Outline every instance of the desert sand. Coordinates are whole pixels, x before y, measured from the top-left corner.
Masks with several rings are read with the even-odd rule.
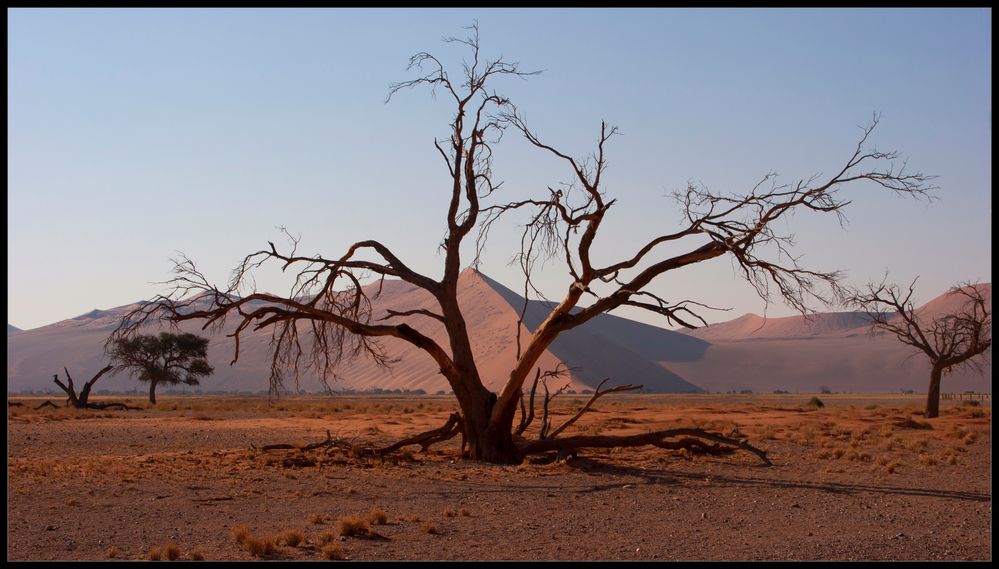
[[[456,440],[420,453],[418,447],[387,461],[354,458],[347,452],[259,451],[264,444],[321,441],[327,431],[365,443],[386,443],[442,424],[455,403],[448,397],[370,397],[308,398],[162,397],[156,409],[106,412],[12,407],[8,414],[8,560],[149,559],[151,555],[210,560],[259,558],[319,561],[327,554],[354,560],[401,559],[851,560],[942,559],[991,559],[991,401],[943,401],[940,419],[921,419],[922,397],[891,395],[824,395],[825,408],[807,405],[805,396],[635,395],[603,398],[573,429],[577,433],[629,434],[684,424],[741,436],[767,451],[775,466],[765,467],[750,453],[708,456],[646,448],[584,453],[562,464],[541,456],[519,466],[496,466],[455,459]],[[362,537],[339,536],[338,519],[384,512],[384,525],[377,514]],[[232,533],[243,524],[257,544],[279,534],[270,553],[256,555]],[[582,396],[558,398],[557,422],[581,403]],[[40,399],[15,398],[30,405]]]

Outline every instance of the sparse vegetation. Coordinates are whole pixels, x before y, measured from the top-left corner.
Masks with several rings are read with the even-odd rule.
[[[814,395],[807,403],[806,405],[811,406],[817,408],[822,408],[826,406],[823,401]]]
[[[439,534],[439,531],[435,524],[431,522],[425,522],[421,528],[423,532],[428,534],[435,535]]]
[[[355,514],[348,515],[340,516],[337,520],[336,524],[339,535],[346,537],[369,535],[370,529],[368,521],[360,516]]]
[[[180,551],[178,546],[174,543],[169,543],[161,547],[162,554],[166,559],[172,561],[178,559],[180,555]]]
[[[235,527],[230,531],[232,535],[237,544],[241,546],[245,544],[246,542],[252,535],[250,528],[246,524],[242,524]]]
[[[340,543],[330,542],[323,545],[321,550],[323,558],[327,560],[341,560],[346,559],[346,553],[343,547]]]
[[[367,515],[367,521],[372,525],[383,525],[387,523],[388,519],[387,514],[380,508],[376,506],[373,506]]]
[[[289,529],[282,532],[279,536],[279,542],[282,542],[291,547],[296,547],[305,540],[305,538],[303,529]]]
[[[277,538],[274,536],[267,536],[260,538],[255,537],[247,525],[242,524],[233,528],[231,533],[237,544],[254,557],[269,557],[275,552]]]

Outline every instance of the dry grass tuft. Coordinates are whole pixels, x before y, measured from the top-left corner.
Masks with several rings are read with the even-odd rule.
[[[305,538],[303,529],[288,529],[281,533],[279,537],[279,541],[282,542],[291,547],[295,547],[304,541]]]
[[[244,524],[240,524],[242,525],[237,526],[231,530],[231,534],[238,545],[243,546],[252,536],[251,532],[248,526]]]
[[[338,535],[331,531],[326,531],[318,536],[320,545],[325,545],[337,541]]]
[[[161,548],[162,554],[167,560],[173,561],[179,558],[180,554],[179,547],[174,543],[168,543]]]
[[[320,514],[314,514],[310,515],[309,520],[312,524],[322,524],[324,520],[324,517]]]
[[[64,501],[65,505],[70,506],[74,506],[78,503],[77,502],[75,498],[69,498]]]
[[[774,424],[768,423],[763,428],[760,433],[761,438],[768,440],[775,440],[777,437],[778,428]]]
[[[247,552],[256,557],[268,557],[274,554],[276,547],[276,538],[273,536],[266,536],[262,538],[256,538],[251,536],[243,547]]]
[[[458,515],[456,511],[450,507],[446,507],[442,512],[445,517],[455,517]]]
[[[368,522],[373,525],[384,525],[388,522],[387,514],[380,508],[376,506],[373,506],[366,516]]]
[[[267,557],[273,555],[276,548],[277,537],[273,536],[266,536],[262,538],[255,538],[247,525],[242,524],[234,528],[231,532],[234,539],[242,548],[253,556],[258,557]]]
[[[813,426],[802,423],[792,427],[794,430],[789,437],[789,439],[801,445],[809,445],[815,442],[817,434]]]
[[[346,553],[342,545],[338,543],[328,543],[322,547],[322,555],[325,560],[341,560],[346,559]]]
[[[112,545],[106,549],[106,555],[109,559],[113,559],[118,557],[121,552],[116,546]]]
[[[428,534],[435,535],[440,533],[437,527],[431,522],[426,522],[422,527],[422,531]]]
[[[919,458],[921,464],[928,466],[934,466],[938,464],[938,462],[936,458],[930,455],[925,454],[921,454]]]
[[[367,535],[371,532],[368,521],[361,517],[355,514],[342,516],[337,519],[337,529],[340,535],[346,537]]]
[[[148,550],[148,559],[152,561],[160,561],[162,558],[161,550],[157,547],[153,547]]]
[[[461,508],[460,512],[459,510],[459,515],[463,517],[467,517],[471,516],[471,515],[470,511],[466,508]]]
[[[197,561],[202,561],[205,559],[204,555],[201,551],[196,549],[196,550],[191,551],[189,555],[192,560]]]

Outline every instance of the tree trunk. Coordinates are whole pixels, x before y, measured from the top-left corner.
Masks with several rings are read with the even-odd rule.
[[[925,418],[934,418],[938,417],[939,413],[940,387],[942,368],[937,366],[933,366],[931,374],[931,380],[928,391]]]
[[[152,405],[156,405],[155,391],[157,383],[158,382],[152,381],[150,383],[149,400]]]
[[[462,411],[467,457],[474,460],[497,464],[519,464],[523,458],[513,442],[511,425],[496,424],[491,421],[492,412],[496,402],[496,395],[482,387],[475,395],[458,400]]]

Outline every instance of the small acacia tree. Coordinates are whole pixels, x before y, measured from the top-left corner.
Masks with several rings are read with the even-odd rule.
[[[114,373],[125,371],[137,372],[139,381],[149,381],[149,402],[156,405],[155,391],[159,383],[171,385],[179,384],[198,385],[201,378],[206,377],[215,371],[206,360],[209,340],[190,333],[177,334],[162,332],[158,336],[148,335],[136,335],[125,338],[119,338],[109,344],[108,351],[116,368]]]
[[[942,376],[961,366],[970,366],[980,371],[991,346],[991,315],[990,300],[980,285],[967,283],[957,285],[948,291],[948,295],[955,295],[963,301],[958,310],[929,318],[921,316],[912,303],[915,279],[906,292],[894,284],[868,284],[865,290],[853,289],[847,298],[849,304],[871,315],[873,331],[881,330],[892,333],[902,342],[912,346],[926,355],[931,365],[925,417],[936,418],[939,414],[940,389]]]
[[[176,261],[171,291],[139,306],[124,318],[111,339],[129,336],[149,322],[199,320],[219,330],[229,317],[235,319],[236,362],[241,336],[247,329],[272,329],[272,391],[282,388],[285,368],[298,370],[302,354],[325,381],[343,358],[365,353],[383,365],[391,362],[377,339],[390,336],[411,343],[433,358],[457,398],[469,458],[498,463],[518,463],[525,453],[554,448],[551,440],[527,442],[515,436],[513,421],[527,381],[541,355],[559,335],[622,306],[645,308],[687,328],[704,321],[695,311],[706,306],[689,300],[666,300],[647,289],[658,277],[694,264],[729,255],[763,299],[771,299],[772,286],[786,303],[804,313],[810,300],[826,300],[838,290],[839,273],[804,269],[789,252],[793,240],[776,229],[795,211],[841,214],[846,203],[837,193],[843,186],[862,181],[903,195],[926,195],[929,177],[905,171],[894,154],[865,147],[878,117],[867,127],[843,166],[831,176],[778,184],[775,173],[768,174],[747,193],[725,196],[691,184],[674,196],[683,220],[680,227],[665,231],[614,260],[597,259],[591,252],[614,201],[605,193],[606,149],[618,129],[602,122],[593,155],[579,160],[541,139],[510,100],[491,90],[494,80],[534,75],[503,59],[483,59],[476,25],[470,37],[445,39],[470,50],[460,74],[451,75],[438,58],[422,51],[411,58],[409,67],[418,76],[390,86],[389,99],[403,89],[427,87],[442,94],[454,110],[446,139],[433,141],[447,174],[441,189],[451,198],[444,216],[443,265],[439,279],[416,272],[379,240],[357,241],[338,256],[298,255],[296,239],[290,252],[280,252],[273,244],[244,258],[226,287],[211,284],[190,259]],[[561,300],[552,303],[550,313],[523,343],[517,333],[518,352],[504,387],[497,394],[484,387],[456,291],[466,249],[475,247],[470,264],[476,265],[491,227],[507,214],[525,212],[527,217],[517,258],[523,271],[525,291],[533,287],[532,273],[539,259],[561,258],[570,282]],[[492,156],[503,131],[517,132],[527,144],[563,163],[570,180],[558,189],[548,188],[532,199],[500,201],[501,187],[492,170]],[[418,308],[375,314],[371,302],[379,289],[362,286],[368,276],[401,279],[429,293],[438,304],[434,310]],[[288,296],[253,291],[253,270],[269,261],[297,272]],[[428,318],[441,322],[449,340],[443,346],[411,325]],[[613,437],[559,439],[559,448],[614,445]]]

